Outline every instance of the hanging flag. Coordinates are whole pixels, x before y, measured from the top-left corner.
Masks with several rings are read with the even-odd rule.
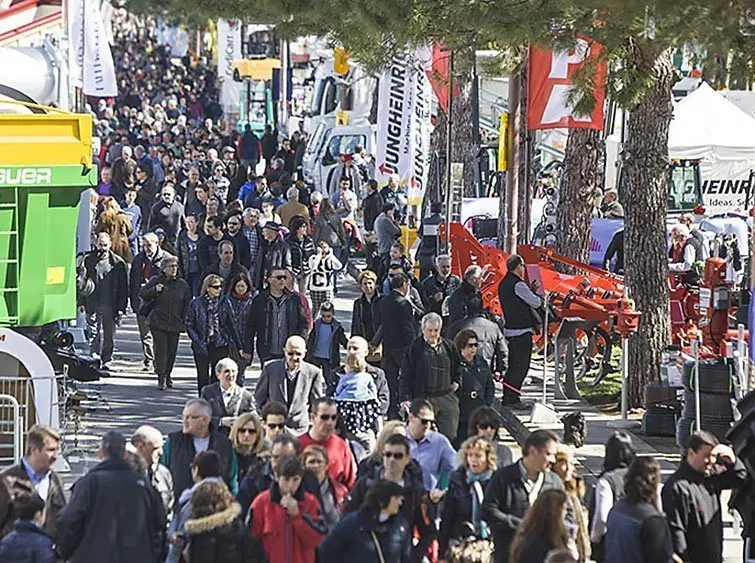
[[[574,112],[574,104],[569,101],[569,94],[575,86],[572,81],[575,73],[586,60],[597,59],[603,46],[598,43],[579,37],[573,50],[567,51],[552,51],[542,49],[534,45],[530,47],[528,61],[528,92],[527,125],[528,130],[534,130],[560,128],[573,128],[602,129],[604,117],[605,85],[607,67],[604,61],[598,63],[594,82],[598,85],[594,91],[595,105],[591,115],[579,115]]]
[[[422,67],[416,64],[416,57],[402,54],[394,57],[390,66],[380,77],[377,124],[376,181],[380,184],[386,184],[390,174],[398,174],[402,184],[407,186],[408,205],[421,205],[426,187],[429,167],[431,115],[431,88]]]
[[[449,81],[450,51],[441,45],[437,44],[433,44],[418,48],[415,52],[415,55],[420,62],[425,72],[433,92],[442,110],[447,114],[449,105]],[[458,87],[454,86],[454,96],[458,95]]]
[[[508,136],[509,114],[504,112],[500,117],[499,141],[498,146],[498,171],[504,172],[508,170],[508,157],[509,141]]]
[[[95,0],[70,0],[68,4],[69,26],[69,77],[73,86],[82,88],[84,95],[99,97],[110,97],[117,96],[117,83],[111,49],[108,43],[106,27],[102,19],[99,2]]]
[[[232,61],[242,59],[242,24],[240,19],[219,19],[217,24],[218,36],[218,75],[221,81],[221,90],[220,101],[227,113],[238,113],[241,88],[242,83],[233,81]]]

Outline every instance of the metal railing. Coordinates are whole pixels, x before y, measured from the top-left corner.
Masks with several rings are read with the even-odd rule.
[[[23,420],[21,414],[21,410],[18,400],[12,395],[4,394],[0,394],[0,465],[7,464],[15,464],[20,462],[21,457],[23,450]],[[10,455],[6,454],[10,449]]]

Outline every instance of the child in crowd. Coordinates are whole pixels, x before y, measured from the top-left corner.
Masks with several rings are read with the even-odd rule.
[[[325,301],[320,306],[320,317],[314,324],[313,330],[310,332],[307,343],[307,355],[305,360],[321,368],[327,385],[332,384],[334,371],[340,364],[340,347],[346,347],[348,343],[343,327],[339,321],[335,319],[335,309],[332,301]]]
[[[14,513],[17,517],[12,532],[5,536],[0,543],[0,561],[19,563],[55,563],[56,559],[51,538],[46,534],[42,528],[45,518],[45,503],[35,490],[25,486],[24,482],[17,481],[10,490],[14,491],[12,504]]]
[[[273,469],[274,482],[268,490],[258,495],[251,504],[252,517],[251,530],[254,537],[261,541],[268,561],[275,562],[284,561],[292,563],[314,563],[316,550],[325,534],[325,528],[321,520],[319,502],[315,496],[305,491],[301,485],[304,468],[300,460],[293,456],[282,456],[276,460]]]
[[[383,295],[390,294],[389,282],[387,274],[391,266],[400,265],[402,269],[407,275],[412,276],[413,264],[406,255],[405,246],[399,241],[395,241],[391,247],[388,256],[382,262],[378,274],[383,291]]]
[[[335,257],[329,244],[322,240],[319,244],[319,252],[309,258],[310,268],[312,272],[310,282],[310,297],[312,301],[312,307],[313,311],[319,310],[323,302],[328,301],[332,301],[334,292],[336,272],[340,270],[342,266],[341,262]]]
[[[344,361],[346,372],[338,381],[333,398],[338,404],[338,410],[345,430],[351,435],[369,452],[374,451],[376,446],[376,437],[381,430],[380,404],[377,395],[377,389],[373,376],[366,371],[366,361],[359,355],[348,353]]]

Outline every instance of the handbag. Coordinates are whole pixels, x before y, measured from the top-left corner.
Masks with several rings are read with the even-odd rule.
[[[494,549],[492,540],[476,539],[466,539],[449,549],[448,559],[449,563],[491,563],[493,560]]]
[[[380,563],[386,563],[383,552],[378,539],[374,531],[371,531],[370,533],[374,544],[376,548],[378,556]]]

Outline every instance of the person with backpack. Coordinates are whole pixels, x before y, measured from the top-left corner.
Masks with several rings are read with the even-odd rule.
[[[606,525],[609,512],[617,500],[623,497],[624,491],[624,478],[630,465],[636,456],[636,451],[633,445],[631,435],[625,432],[617,431],[609,438],[605,446],[605,454],[602,473],[601,473],[595,486],[589,508],[590,539],[592,548],[592,558],[599,563],[604,561]]]

